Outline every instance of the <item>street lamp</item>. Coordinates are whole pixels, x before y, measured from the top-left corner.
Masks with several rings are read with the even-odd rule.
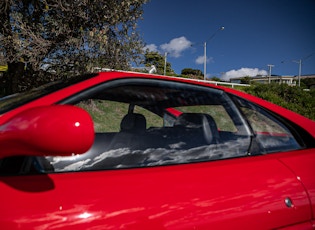
[[[224,30],[224,26],[221,27],[207,39],[204,43],[204,80],[206,80],[206,64],[207,60],[206,49],[207,42],[211,40],[211,39],[215,37],[216,34],[220,31]]]

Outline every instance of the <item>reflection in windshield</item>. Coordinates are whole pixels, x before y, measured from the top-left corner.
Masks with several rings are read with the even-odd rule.
[[[24,93],[22,93],[11,95],[8,96],[0,99],[0,114],[4,113],[15,108],[19,107],[19,106],[31,101],[42,96],[44,91],[34,90]]]
[[[96,74],[91,74],[87,75],[84,75],[77,77],[57,81],[48,83],[39,87],[26,92],[14,94],[0,98],[0,114],[2,114],[6,112],[16,108],[20,106],[36,99],[44,96],[59,90],[66,87],[84,80],[88,78],[94,77]]]

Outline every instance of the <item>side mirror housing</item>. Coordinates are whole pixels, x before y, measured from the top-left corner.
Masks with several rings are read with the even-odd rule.
[[[93,122],[89,114],[81,108],[69,105],[50,105],[52,106],[37,107],[26,110],[16,115],[4,124],[0,126],[0,158],[11,156],[23,155],[40,156],[60,156],[76,154],[81,154],[87,151],[92,145],[94,141],[94,129]]]

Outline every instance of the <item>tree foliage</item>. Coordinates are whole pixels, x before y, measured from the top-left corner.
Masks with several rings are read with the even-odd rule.
[[[315,78],[303,78],[305,79],[301,79],[301,87],[310,88],[315,87]]]
[[[241,77],[240,83],[243,84],[250,84],[251,80],[251,77],[250,76],[246,76],[242,78]]]
[[[156,67],[157,73],[163,75],[164,73],[165,61],[165,57],[163,56],[159,53],[158,52],[146,51],[145,54],[145,58],[144,62],[145,66],[149,67],[152,65],[154,65]],[[168,62],[166,62],[166,75],[171,76],[175,74],[174,70],[172,68],[170,63]]]
[[[249,87],[244,87],[244,91],[253,95],[261,98],[286,108],[300,114],[313,120],[315,120],[315,90],[305,91],[302,88],[289,86],[286,84],[256,84]]]
[[[209,79],[212,81],[222,82],[221,81],[221,79],[217,77],[213,77]]]
[[[136,29],[138,20],[142,17],[142,7],[147,0],[64,0],[0,0],[0,52],[8,65],[8,69],[6,82],[10,85],[12,92],[19,91],[17,87],[23,76],[31,80],[35,76],[40,77],[39,72],[46,71],[41,77],[47,76],[51,73],[56,73],[60,76],[71,73],[81,73],[89,71],[96,66],[105,66],[109,68],[126,69],[131,61],[135,62],[139,61],[143,44]]]
[[[190,77],[188,78],[203,79],[203,74],[201,70],[197,69],[188,68],[184,68],[181,72],[181,74]]]

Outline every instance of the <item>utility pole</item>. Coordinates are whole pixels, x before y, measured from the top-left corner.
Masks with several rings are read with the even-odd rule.
[[[302,69],[302,62],[303,62],[307,59],[311,57],[315,54],[315,52],[312,53],[298,60],[293,60],[291,61],[299,64],[298,77],[298,86],[300,86],[301,75]],[[285,61],[280,62],[283,63],[287,61]]]
[[[167,52],[165,52],[164,61],[164,75],[166,75],[166,70],[167,56]]]
[[[208,42],[204,42],[204,80],[206,80],[206,63],[207,59],[206,50],[206,43]]]
[[[298,79],[298,86],[300,87],[301,72],[302,63],[302,59],[301,59],[297,61],[292,61],[299,64],[299,68]]]
[[[268,64],[267,66],[269,67],[268,80],[268,84],[270,84],[271,72],[272,67],[274,67],[274,65]]]

